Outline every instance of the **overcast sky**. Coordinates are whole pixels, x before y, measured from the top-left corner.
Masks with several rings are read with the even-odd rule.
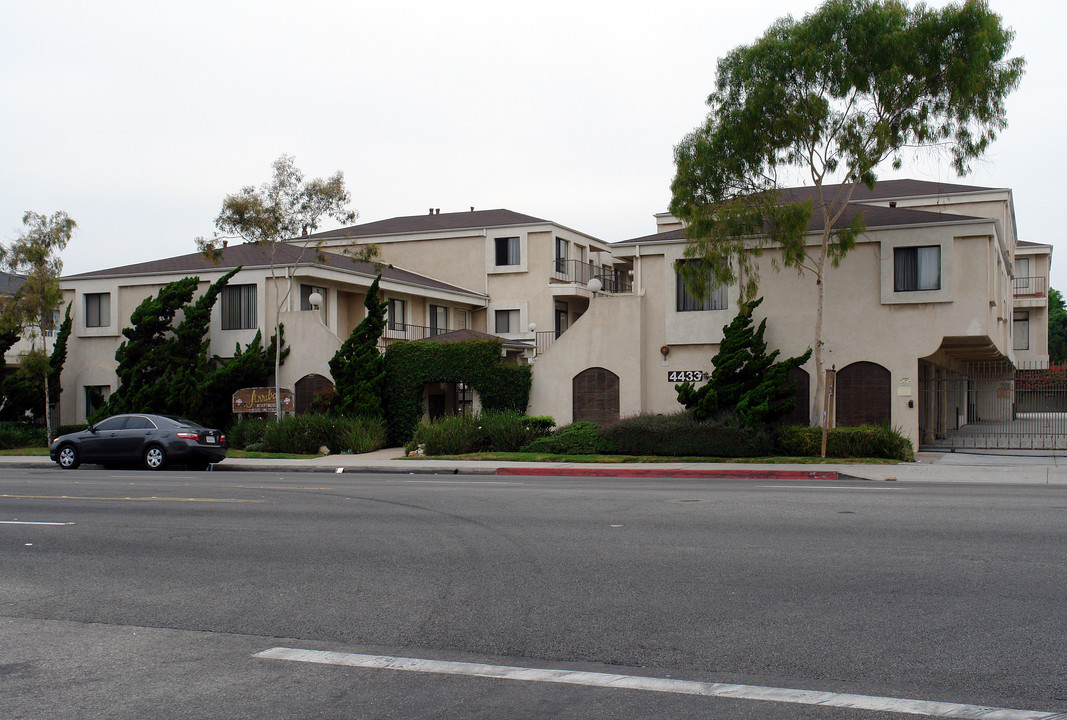
[[[801,16],[819,4],[810,0],[756,0],[740,3],[680,0],[544,1],[519,5],[506,2],[351,2],[189,1],[178,3],[37,0],[4,3],[0,41],[0,240],[7,243],[20,232],[23,211],[68,211],[80,228],[63,256],[65,275],[192,252],[196,235],[209,235],[224,195],[268,180],[272,160],[289,152],[309,178],[343,171],[362,222],[404,215],[502,207],[548,219],[612,242],[654,232],[653,213],[666,210],[673,171],[672,147],[704,118],[718,58],[737,45],[749,43],[785,13]],[[1013,188],[1020,239],[1056,245],[1052,285],[1067,289],[1067,247],[1058,236],[1064,193],[1062,127],[1065,115],[1064,4],[1035,0],[991,0],[991,5],[1017,33],[1012,52],[1029,63],[1021,88],[1008,100],[1009,128],[964,183]],[[946,158],[926,156],[883,176],[957,181]]]

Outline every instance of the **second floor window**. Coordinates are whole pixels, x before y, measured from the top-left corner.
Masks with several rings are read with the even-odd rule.
[[[405,301],[391,298],[388,302],[388,329],[401,331],[405,330]]]
[[[706,283],[708,291],[705,297],[701,297],[688,287],[682,272],[676,270],[676,308],[678,312],[719,310],[728,309],[728,286],[716,284],[709,274]],[[699,268],[699,260],[684,260],[688,267]]]
[[[324,325],[327,321],[328,315],[327,301],[328,297],[328,290],[324,287],[301,284],[300,289],[300,311],[312,311],[314,308],[311,302],[311,297],[314,293],[318,293],[321,297],[321,301],[319,309]]]
[[[448,308],[443,306],[430,305],[430,335],[434,336],[448,331]]]
[[[85,309],[85,327],[106,327],[110,326],[110,293],[89,293],[84,295]]]
[[[244,284],[242,285],[228,285],[222,289],[221,298],[221,330],[232,330],[253,329],[257,327],[256,292],[256,284]]]
[[[941,290],[941,246],[929,246],[894,248],[894,292]]]
[[[521,265],[520,252],[520,237],[503,237],[501,238],[495,238],[495,264],[499,266]]]
[[[567,271],[568,249],[568,241],[556,236],[555,241],[555,271],[558,273],[564,273]]]
[[[516,309],[512,310],[497,310],[495,313],[495,332],[498,334],[512,333],[519,332],[519,310]]]

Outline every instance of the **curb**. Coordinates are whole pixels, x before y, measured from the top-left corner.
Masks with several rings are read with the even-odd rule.
[[[715,479],[769,479],[792,480],[828,480],[835,481],[841,479],[841,474],[836,471],[777,471],[734,469],[716,470],[667,469],[615,468],[567,468],[503,467],[497,469],[495,474],[500,475],[592,477],[692,478]]]

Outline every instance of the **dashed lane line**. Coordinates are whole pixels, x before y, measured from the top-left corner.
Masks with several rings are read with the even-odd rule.
[[[516,681],[551,683],[702,696],[739,700],[761,701],[897,713],[968,720],[1067,720],[1067,713],[1021,710],[954,703],[782,688],[693,681],[605,673],[533,668],[388,656],[360,654],[276,647],[253,655],[257,658],[375,669],[492,678]]]

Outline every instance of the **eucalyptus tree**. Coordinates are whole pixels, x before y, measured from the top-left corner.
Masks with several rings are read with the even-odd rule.
[[[1025,61],[1008,57],[1013,34],[983,0],[970,0],[938,9],[891,0],[830,0],[802,19],[782,18],[754,43],[736,48],[719,60],[715,91],[709,97],[707,119],[675,147],[676,174],[672,184],[671,211],[686,223],[687,257],[703,260],[704,273],[715,282],[740,284],[742,305],[755,297],[758,278],[754,257],[767,247],[776,248],[773,268],[788,267],[813,277],[817,299],[813,348],[817,383],[812,420],[822,420],[824,313],[829,268],[837,267],[864,230],[863,215],[847,216],[848,204],[858,186],[874,187],[880,165],[902,166],[904,149],[921,148],[947,153],[956,172],[963,175],[1006,126],[1005,98],[1020,83]],[[809,199],[797,200],[779,192],[799,173],[814,185]]]
[[[5,299],[0,310],[5,317],[2,325],[9,329],[18,327],[21,337],[28,340],[31,348],[20,357],[19,373],[28,378],[39,380],[43,386],[44,411],[47,437],[50,443],[52,427],[50,383],[58,382],[51,371],[51,359],[48,347],[48,339],[55,330],[55,316],[63,297],[59,281],[63,265],[58,253],[64,250],[74,233],[76,222],[60,210],[49,217],[29,210],[23,216],[24,229],[8,247],[0,246],[0,267],[13,274],[25,276],[25,281],[13,296]]]
[[[300,251],[295,261],[287,260],[293,268],[307,257],[323,258],[319,243],[310,237],[324,219],[330,218],[343,224],[353,222],[358,214],[348,208],[352,199],[340,171],[325,179],[320,178],[305,180],[303,173],[295,166],[293,157],[283,154],[273,164],[272,179],[258,188],[248,186],[224,198],[221,210],[215,220],[216,229],[211,238],[196,238],[197,246],[207,258],[217,259],[228,239],[239,239],[260,248],[267,256],[276,299],[274,318],[275,335],[279,334],[282,310],[289,298],[291,283],[286,283],[285,291],[280,293],[277,272],[278,250],[284,246],[297,246]],[[281,342],[275,345],[275,384],[277,417],[282,413],[278,377],[281,364]],[[356,259],[369,260],[377,254],[375,246],[362,246]]]

